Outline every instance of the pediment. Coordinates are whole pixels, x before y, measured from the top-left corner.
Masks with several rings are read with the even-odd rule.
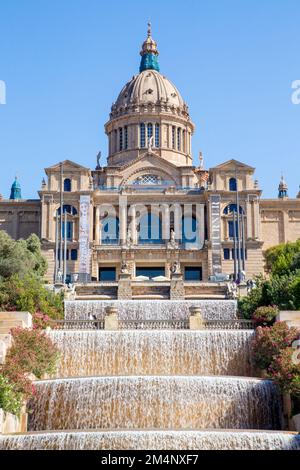
[[[89,172],[89,169],[70,160],[65,160],[45,169],[45,171],[46,173],[60,171],[61,165],[62,163],[63,167],[63,170],[66,171],[78,171]]]
[[[222,171],[230,171],[238,169],[241,170],[251,172],[253,173],[255,170],[255,168],[246,164],[241,162],[234,159],[225,162],[212,168],[211,167],[211,171],[217,170]]]
[[[160,175],[165,179],[168,179],[179,185],[180,180],[180,170],[177,166],[163,158],[153,152],[148,151],[144,154],[138,158],[120,168],[120,173],[123,177],[123,181],[126,182],[138,175],[142,173],[148,173]]]

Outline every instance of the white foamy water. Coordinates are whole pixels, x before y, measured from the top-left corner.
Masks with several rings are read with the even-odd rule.
[[[154,300],[77,300],[73,301],[65,301],[65,320],[87,320],[91,313],[96,315],[99,320],[103,319],[105,315],[105,308],[108,306],[117,306],[119,313],[119,319],[124,320],[183,320],[188,319],[190,315],[189,308],[192,306],[198,306],[202,309],[203,318],[209,320],[228,320],[237,318],[237,303],[233,300],[197,300],[193,301],[183,300],[174,301],[168,300],[164,301]]]
[[[14,449],[25,450],[84,450],[88,449],[93,450],[183,450],[300,450],[300,436],[281,432],[213,431],[111,431],[99,432],[63,432],[45,433],[11,436],[0,436],[0,450],[10,450]]]
[[[97,331],[51,331],[49,335],[52,341],[58,346],[61,353],[61,361],[56,376],[63,377],[117,375],[224,375],[251,376],[253,371],[250,363],[250,342],[253,337],[253,331],[247,330],[236,331],[232,330],[221,331],[215,330],[192,331],[186,330],[145,330],[109,331],[99,330]]]
[[[51,380],[36,383],[37,393],[35,400],[29,405],[32,413],[29,417],[29,431],[78,429],[82,430],[101,429],[205,429],[209,428],[238,429],[281,429],[281,403],[277,388],[271,381],[229,377],[201,377],[175,376],[169,377],[134,376],[130,377],[98,377]]]

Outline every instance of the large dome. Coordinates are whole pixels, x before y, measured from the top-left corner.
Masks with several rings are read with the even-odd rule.
[[[178,166],[187,166],[192,165],[191,137],[195,128],[190,118],[188,107],[175,85],[161,73],[158,58],[157,42],[151,37],[151,25],[149,24],[147,37],[142,46],[139,74],[133,76],[131,80],[123,87],[117,99],[112,106],[109,120],[105,125],[105,130],[108,137],[109,147],[108,162],[109,166],[122,166],[151,150],[156,154]]]
[[[116,102],[113,106],[113,110],[120,110],[121,107],[125,112],[125,109],[133,105],[138,105],[150,103],[154,104],[163,105],[170,107],[174,107],[184,109],[185,104],[178,90],[172,82],[164,76],[155,70],[145,70],[131,79],[123,88]]]

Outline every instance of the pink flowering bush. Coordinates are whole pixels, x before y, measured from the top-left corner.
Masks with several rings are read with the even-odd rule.
[[[274,357],[268,369],[268,372],[270,375],[279,386],[282,391],[291,393],[294,397],[300,397],[300,364],[295,364],[292,359],[294,348],[287,348],[282,350],[278,356]]]
[[[289,328],[285,322],[276,322],[272,327],[257,327],[255,337],[252,343],[252,357],[255,366],[263,370],[268,368],[275,357],[279,356],[282,350],[291,347],[292,343],[299,337],[300,332],[295,327]]]
[[[38,329],[29,330],[31,329],[14,328],[11,332],[13,337],[13,345],[9,350],[6,359],[6,363],[17,362],[24,373],[30,374],[34,374],[37,378],[41,378],[43,374],[51,374],[55,372],[57,363],[59,358],[59,353],[57,347],[53,344],[51,340],[45,333]]]
[[[47,327],[51,327],[52,323],[51,318],[47,315],[41,312],[37,312],[32,315],[33,328],[36,329],[46,329]]]

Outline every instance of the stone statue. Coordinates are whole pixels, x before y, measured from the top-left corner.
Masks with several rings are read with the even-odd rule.
[[[170,249],[174,249],[178,247],[178,245],[176,241],[176,234],[174,230],[172,229],[171,228],[170,236],[170,240],[168,244],[168,248]]]
[[[59,269],[58,269],[57,274],[57,280],[60,284],[62,281],[63,274],[62,271]]]
[[[200,163],[199,167],[202,171],[204,168],[204,160],[202,152],[199,152],[199,163]]]
[[[148,151],[152,151],[154,147],[154,136],[151,136],[148,143]]]
[[[96,168],[97,170],[101,168],[100,163],[101,156],[101,152],[100,150],[96,157],[97,161],[97,165]]]
[[[128,227],[126,241],[126,245],[127,247],[131,247],[132,243],[132,235],[130,227]]]
[[[175,262],[171,265],[171,269],[170,269],[172,274],[181,274],[180,265],[178,261],[173,261]]]
[[[128,266],[126,262],[127,261],[123,261],[121,267],[121,274],[129,274]]]

